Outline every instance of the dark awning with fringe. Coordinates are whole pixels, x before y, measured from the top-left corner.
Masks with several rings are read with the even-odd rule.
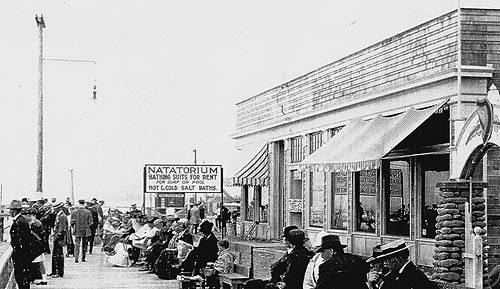
[[[365,120],[358,118],[349,123],[334,136],[325,144],[305,159],[299,164],[302,169],[313,171],[356,171],[372,169],[379,167],[381,163],[381,159],[416,129],[434,113],[442,107],[449,99],[446,99],[431,107],[418,110],[413,107],[403,113],[394,116],[386,117],[379,115],[374,118],[369,120]]]
[[[234,186],[250,185],[269,186],[269,175],[268,152],[268,145],[266,144],[244,167],[237,172],[233,178],[232,182]]]

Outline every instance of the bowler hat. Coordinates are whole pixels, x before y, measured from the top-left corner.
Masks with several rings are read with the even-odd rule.
[[[500,265],[498,265],[494,267],[490,273],[488,278],[490,287],[493,288],[500,282]]]
[[[77,201],[79,202],[77,203],[81,204],[85,204],[85,200],[83,199],[81,199]]]
[[[283,230],[283,234],[281,235],[282,239],[284,236],[287,240],[289,236],[289,232],[294,229],[300,229],[297,226],[293,225],[289,226],[286,226]]]
[[[14,199],[16,200],[12,200],[10,204],[10,209],[20,209],[22,208],[22,204],[20,200]]]
[[[207,234],[211,233],[213,225],[214,224],[209,221],[205,220],[200,225],[200,231]]]
[[[287,239],[292,245],[299,245],[305,243],[303,242],[309,239],[305,237],[305,232],[299,229],[294,229],[289,232],[289,235]]]
[[[348,246],[346,245],[342,245],[340,241],[339,236],[330,234],[326,235],[321,238],[321,245],[318,247],[317,252],[321,252],[326,249],[342,249]]]
[[[380,246],[380,254],[377,254],[377,256],[375,260],[379,260],[379,261],[387,259],[396,256],[404,254],[409,254],[409,249],[403,239],[400,239]]]

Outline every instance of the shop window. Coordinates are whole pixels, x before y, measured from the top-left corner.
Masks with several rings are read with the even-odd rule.
[[[310,136],[310,144],[309,146],[310,150],[310,154],[311,154],[317,150],[322,144],[322,132],[320,131],[318,132],[312,133]]]
[[[424,157],[417,160],[421,165],[421,170],[422,204],[422,228],[421,232],[423,238],[434,238],[436,235],[436,230],[435,226],[436,224],[437,210],[440,198],[439,191],[436,187],[437,183],[449,180],[449,154],[445,154],[441,155],[437,155]]]
[[[405,236],[409,236],[410,220],[410,200],[409,163],[406,161],[389,161],[389,171],[385,172],[384,176],[386,186],[385,190],[386,210],[386,233],[390,235]]]
[[[373,169],[374,170],[365,170],[355,173],[355,210],[356,230],[358,231],[374,233],[376,226],[376,198],[378,189],[377,170]]]
[[[332,179],[331,208],[332,208],[331,215],[331,228],[336,229],[347,229],[348,209],[348,199],[347,195],[348,187],[348,172],[336,172],[331,175]]]
[[[300,162],[302,161],[304,156],[303,149],[302,140],[302,136],[298,136],[291,139],[291,162],[294,163]]]
[[[255,193],[254,186],[247,186],[246,195],[246,205],[247,203],[246,210],[246,220],[249,221],[255,221]]]
[[[259,221],[263,223],[267,223],[268,221],[269,200],[269,191],[268,186],[259,186],[260,190],[259,191],[260,195],[259,200],[260,200],[259,211]]]
[[[310,218],[309,225],[312,227],[323,227],[324,205],[325,205],[324,198],[324,172],[310,172],[310,186],[311,190],[310,195],[310,212],[309,216]]]

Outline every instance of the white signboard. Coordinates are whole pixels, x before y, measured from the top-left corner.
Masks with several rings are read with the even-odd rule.
[[[222,166],[218,165],[146,165],[144,171],[144,191],[147,193],[222,193]]]

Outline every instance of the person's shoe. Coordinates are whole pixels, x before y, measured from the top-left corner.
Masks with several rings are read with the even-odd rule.
[[[33,284],[38,285],[47,285],[48,284],[47,281],[39,281],[41,282],[36,282]]]
[[[51,278],[60,278],[60,276],[56,274],[54,275],[52,275]]]
[[[50,277],[56,275],[58,274],[51,273],[46,275]]]
[[[78,260],[75,260],[75,263],[78,263]]]
[[[84,259],[82,259],[82,262],[86,262],[86,260]]]

